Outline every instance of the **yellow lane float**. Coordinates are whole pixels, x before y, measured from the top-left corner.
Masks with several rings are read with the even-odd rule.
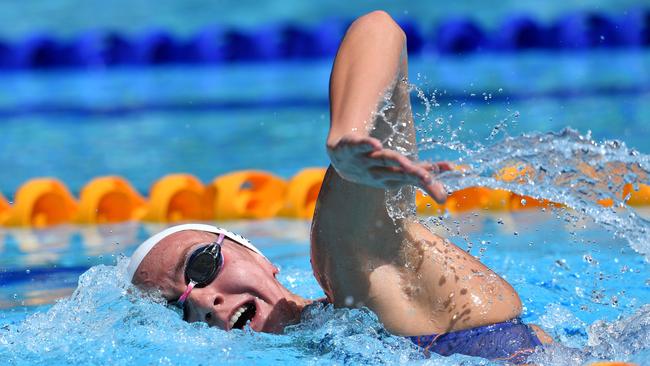
[[[289,181],[284,206],[279,214],[284,217],[310,219],[313,215],[318,195],[325,175],[326,169],[322,168],[307,168],[302,170],[298,173]]]
[[[186,174],[172,174],[166,176],[154,183],[150,190],[149,199],[145,214],[142,219],[145,221],[160,222],[172,222],[198,220],[206,220],[210,218],[210,205],[206,197],[206,189],[202,182],[192,175]]]
[[[83,188],[80,194],[79,209],[77,217],[77,222],[82,223],[91,223],[98,224],[122,222],[135,220],[139,220],[144,214],[145,201],[142,197],[125,179],[115,176],[107,176],[94,179]]]
[[[52,178],[37,178],[29,181],[20,187],[15,196],[15,201],[10,210],[8,216],[2,224],[6,226],[29,226],[38,228],[65,223],[72,221],[76,215],[77,211],[77,203],[71,194],[61,182]]]
[[[270,173],[256,170],[247,170],[227,174],[217,178],[207,186],[207,194],[209,201],[213,202],[213,219],[236,219],[240,218],[253,219],[263,219],[275,217],[283,207],[288,184],[282,179]]]

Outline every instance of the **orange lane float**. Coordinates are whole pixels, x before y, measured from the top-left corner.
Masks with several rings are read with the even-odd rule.
[[[488,195],[491,191],[489,189],[480,187],[469,187],[451,193],[444,205],[445,209],[452,214],[460,213],[469,211],[482,209],[488,202]]]
[[[534,169],[528,165],[520,163],[502,168],[499,172],[495,174],[495,178],[503,181],[508,182],[525,183],[526,181],[534,179],[536,175]]]
[[[497,189],[492,189],[481,187],[469,187],[451,193],[445,203],[441,205],[435,202],[429,195],[425,196],[420,190],[416,194],[416,202],[417,212],[424,215],[440,215],[446,211],[452,214],[456,214],[474,210],[502,211],[509,208],[512,193],[508,191]]]
[[[543,200],[538,199],[528,196],[515,194],[513,193],[510,198],[508,209],[512,211],[523,210],[527,209],[540,208],[559,208],[564,205],[558,203],[547,200],[541,199]]]
[[[626,201],[628,205],[635,206],[646,206],[650,205],[650,185],[640,184],[638,186],[638,190],[634,189],[632,184],[627,183],[624,187],[623,192],[623,197],[627,197],[629,194],[629,199]]]
[[[20,187],[15,196],[15,201],[3,223],[6,226],[28,226],[38,228],[65,223],[73,220],[76,215],[78,207],[76,201],[66,187],[58,180],[51,178],[37,178],[29,181]]]
[[[445,208],[452,214],[460,213],[475,210],[480,210],[501,211],[508,208],[508,203],[512,194],[508,191],[481,187],[469,187],[452,193],[445,204]]]
[[[142,197],[125,179],[115,176],[107,176],[94,179],[87,184],[82,190],[80,194],[79,209],[77,217],[77,222],[82,223],[91,223],[95,224],[114,223],[136,220],[139,220],[144,214],[145,201]]]
[[[535,169],[529,165],[520,163],[505,167],[495,174],[495,179],[506,182],[525,183],[534,180],[537,175]],[[555,207],[556,208],[562,207],[562,204],[557,203],[547,200],[541,200],[525,195],[520,195],[512,192],[506,201],[506,207],[505,209],[514,211],[526,209]]]
[[[149,199],[143,219],[144,221],[159,222],[172,222],[198,220],[206,220],[210,218],[210,205],[206,198],[206,192],[204,184],[194,176],[187,174],[172,174],[164,177],[153,184],[150,190]]]
[[[2,224],[8,217],[11,206],[10,205],[2,194],[0,192],[0,224]]]
[[[83,187],[78,204],[63,183],[53,178],[41,178],[30,180],[21,186],[15,196],[15,203],[11,204],[0,195],[0,226],[43,227],[71,222],[97,224],[131,221],[168,222],[238,219],[265,219],[280,216],[284,217],[308,219],[312,217],[316,201],[325,172],[324,168],[306,168],[287,181],[265,171],[248,170],[235,172],[218,177],[206,186],[194,176],[186,174],[174,174],[163,177],[152,185],[147,202],[124,178],[113,176],[95,178]],[[538,208],[563,207],[559,204],[514,193],[509,191],[482,187],[469,187],[450,194],[446,203],[441,205],[418,190],[416,197],[417,212],[423,215],[439,215],[447,212],[453,215],[469,211],[483,210],[492,211],[513,211]],[[535,178],[535,172],[529,165],[515,164],[500,170],[494,177],[503,181],[522,183]],[[625,184],[620,196],[631,206],[650,206],[650,185],[638,184],[636,189],[630,184]],[[606,206],[614,205],[612,199],[600,199],[599,203]]]
[[[428,195],[425,195],[422,191],[418,190],[416,192],[416,208],[418,213],[429,216],[434,216],[441,215],[444,211],[444,205],[441,205],[434,201],[432,197]]]
[[[317,198],[325,175],[326,169],[322,168],[307,168],[302,170],[298,173],[289,181],[284,205],[279,214],[284,217],[310,219],[313,215],[315,208]]]
[[[253,170],[245,170],[224,175],[215,179],[207,188],[207,195],[213,204],[213,218],[218,220],[243,218],[248,219],[265,219],[275,217],[283,207],[288,184],[282,179],[268,172]]]

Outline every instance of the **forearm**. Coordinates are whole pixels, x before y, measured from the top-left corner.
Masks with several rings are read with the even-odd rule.
[[[328,147],[334,146],[344,135],[352,133],[369,136],[376,126],[376,114],[387,93],[394,88],[394,84],[406,76],[405,36],[402,30],[385,12],[373,12],[356,20],[349,29],[336,56],[330,80],[330,107],[331,123],[327,143]]]

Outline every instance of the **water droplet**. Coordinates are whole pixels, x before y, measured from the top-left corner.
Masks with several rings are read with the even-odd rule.
[[[621,266],[620,272],[623,273],[627,272],[631,269],[626,265],[625,264],[622,268]]]
[[[527,203],[526,199],[522,198],[521,201],[521,203],[524,207]]]
[[[351,296],[347,296],[344,301],[346,306],[350,307],[352,306],[354,302],[354,298]]]

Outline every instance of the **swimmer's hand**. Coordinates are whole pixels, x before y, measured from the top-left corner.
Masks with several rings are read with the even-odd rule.
[[[379,140],[375,138],[358,134],[346,134],[337,142],[327,146],[328,154],[335,169],[343,178],[352,182],[385,189],[393,189],[408,185],[413,185],[421,188],[425,191],[439,203],[445,202],[447,195],[442,184],[433,178],[439,173],[453,169],[448,162],[433,163],[412,161],[402,154],[396,151],[384,148]]]

